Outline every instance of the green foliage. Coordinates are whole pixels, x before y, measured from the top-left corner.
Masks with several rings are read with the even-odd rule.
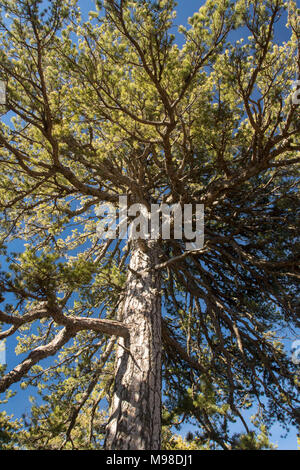
[[[19,438],[18,431],[20,430],[21,424],[19,420],[13,420],[13,416],[9,416],[4,412],[0,412],[0,450],[8,450],[17,449],[19,446]]]
[[[20,437],[23,424],[21,419],[14,419],[14,415],[9,415],[4,411],[0,411],[0,450],[14,450],[20,448]],[[10,391],[5,393],[5,398],[0,400],[0,404],[1,406],[5,405],[14,394]],[[5,371],[5,366],[0,365],[0,379]]]
[[[1,300],[9,301],[0,313],[0,321],[12,326],[1,330],[2,339],[17,334],[16,354],[28,354],[28,362],[61,336],[62,329],[73,320],[73,333],[59,351],[52,348],[45,365],[34,362],[21,376],[22,386],[34,385],[39,394],[23,424],[0,414],[2,448],[18,446],[31,449],[101,449],[114,372],[114,346],[100,330],[78,328],[78,318],[120,321],[131,243],[98,239],[95,209],[101,203],[117,204],[119,196],[126,194],[130,203],[205,204],[205,245],[201,253],[186,254],[183,240],[159,240],[161,261],[167,263],[161,271],[165,332],[163,348],[164,417],[163,442],[164,449],[251,449],[270,448],[267,430],[275,420],[285,425],[293,422],[294,410],[298,406],[296,369],[286,355],[282,339],[276,332],[298,327],[296,294],[299,269],[296,214],[298,210],[297,181],[299,170],[300,132],[298,107],[292,103],[292,85],[299,70],[299,25],[296,1],[208,1],[179,30],[185,42],[179,48],[173,35],[176,3],[172,0],[155,1],[97,1],[86,22],[82,19],[77,0],[43,2],[39,0],[0,0],[0,78],[7,82],[7,116],[0,124],[0,168],[1,244],[25,243],[21,255],[1,249],[5,267],[0,276]],[[280,45],[276,35],[277,22],[287,20],[290,38]],[[260,421],[247,425],[242,414],[254,405],[261,410]],[[186,440],[176,434],[183,423],[192,425],[198,430]],[[246,432],[233,437],[230,425],[240,419]]]

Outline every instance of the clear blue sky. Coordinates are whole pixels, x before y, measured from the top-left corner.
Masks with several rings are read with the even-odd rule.
[[[177,17],[174,23],[179,26],[181,24],[186,25],[188,17],[192,16],[205,2],[202,0],[179,0],[177,8]],[[34,389],[29,389],[20,393],[10,401],[9,406],[5,406],[5,410],[10,414],[12,413],[18,417],[25,412],[29,413],[31,405],[28,399],[30,394],[34,394]],[[282,450],[289,449],[297,449],[297,444],[296,429],[292,429],[286,437],[282,437],[283,432],[281,428],[275,425],[272,430],[272,437],[271,439],[274,444],[278,444],[278,449]],[[15,366],[20,361],[20,357],[16,357],[14,350],[17,342],[11,337],[7,343],[7,361],[9,370]],[[288,39],[289,33],[285,26],[285,21],[278,23],[277,37],[278,41],[283,41]],[[95,10],[95,5],[93,0],[79,0],[79,4],[85,16],[90,10]],[[234,425],[234,432],[243,432],[243,429],[238,425]],[[20,390],[18,384],[12,389]],[[191,427],[185,427],[184,432],[188,431]],[[177,36],[177,41],[180,41],[180,36]]]

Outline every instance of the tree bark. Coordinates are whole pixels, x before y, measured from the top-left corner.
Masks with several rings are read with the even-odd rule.
[[[154,268],[158,261],[158,250],[155,242],[138,240],[133,242],[133,247],[126,287],[126,293],[122,308],[122,321],[130,328],[129,338],[119,338],[116,356],[116,370],[113,399],[111,403],[110,416],[106,431],[105,449],[114,450],[160,450],[161,418],[161,310],[160,275]]]

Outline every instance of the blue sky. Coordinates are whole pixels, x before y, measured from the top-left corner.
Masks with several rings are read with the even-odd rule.
[[[187,19],[203,5],[205,1],[193,0],[179,0],[177,8],[177,17],[175,21],[176,26],[187,24]],[[282,450],[289,449],[297,449],[297,444],[296,429],[292,429],[286,437],[282,437],[283,432],[281,428],[275,425],[272,430],[272,442],[278,445],[278,449]],[[13,413],[15,416],[19,416],[26,411],[29,412],[31,406],[28,399],[30,394],[33,394],[33,390],[23,391],[13,398],[9,404],[5,409],[9,414]],[[13,368],[19,361],[21,359],[14,354],[14,348],[16,344],[15,339],[10,338],[7,344],[7,349],[6,353],[8,365],[8,369]],[[277,27],[277,40],[281,42],[288,39],[289,35],[289,32],[285,26],[285,21],[281,21]],[[95,9],[93,0],[79,0],[79,4],[85,16],[88,11]],[[238,425],[234,425],[234,432],[244,431]],[[0,363],[4,356],[4,352],[0,350]],[[180,45],[181,37],[177,34],[176,39]],[[184,427],[184,434],[191,428],[189,427]],[[18,391],[19,387],[18,385],[14,389]]]

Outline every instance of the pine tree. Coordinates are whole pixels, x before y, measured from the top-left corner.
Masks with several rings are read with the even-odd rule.
[[[30,421],[26,421],[22,445],[40,448],[161,449],[162,408],[167,417],[164,427],[192,421],[199,428],[194,445],[227,449],[258,447],[252,428],[242,414],[255,403],[262,432],[261,445],[267,445],[266,429],[275,419],[284,424],[293,423],[298,405],[296,367],[290,362],[278,332],[299,326],[296,292],[299,269],[296,214],[298,209],[297,182],[300,144],[299,110],[293,86],[300,70],[299,48],[300,34],[296,5],[293,1],[208,0],[190,20],[188,28],[179,28],[185,44],[177,46],[174,35],[175,1],[117,0],[96,1],[96,10],[84,21],[76,0],[44,2],[40,0],[0,0],[0,78],[6,85],[6,104],[1,108],[12,120],[2,119],[0,130],[1,203],[1,243],[7,257],[0,284],[6,306],[0,310],[0,340],[19,334],[17,352],[28,356],[0,379],[1,393],[19,381],[36,386],[43,400],[34,404]],[[121,196],[127,196],[128,207],[138,203],[149,210],[153,204],[194,208],[190,218],[195,222],[195,205],[205,205],[205,239],[202,249],[185,250],[188,238],[118,239],[99,237],[97,207],[117,207]],[[230,423],[239,418],[246,432],[238,438],[230,435]],[[291,39],[280,43],[277,30],[286,17]],[[12,253],[11,243],[15,240],[24,240],[22,253]],[[109,405],[108,419],[103,411]]]

